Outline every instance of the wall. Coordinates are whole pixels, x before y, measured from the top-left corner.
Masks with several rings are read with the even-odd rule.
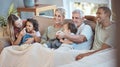
[[[48,0],[39,0],[39,3],[46,4],[53,4],[58,6],[56,7],[62,7],[63,5],[63,1],[65,0],[50,0],[52,1]]]
[[[7,16],[7,14],[10,4],[13,2],[15,6],[15,9],[18,5],[22,4],[22,0],[1,0],[0,5],[1,5],[0,8],[0,16]],[[19,3],[19,1],[20,1],[20,2]]]
[[[0,16],[5,16],[6,18],[8,10],[8,9],[11,3],[13,2],[15,6],[15,8],[22,6],[24,6],[23,1],[24,0],[1,0],[0,5],[3,5],[1,6],[0,7]],[[53,4],[58,6],[56,7],[62,7],[63,5],[63,0],[59,0],[58,2],[58,0],[54,0],[50,1],[51,0],[39,0],[37,1],[41,4]],[[25,16],[30,16],[34,14],[31,12],[22,12],[23,19]]]
[[[83,1],[87,2],[85,1],[90,2],[92,1],[86,0],[51,0],[53,1],[47,0],[38,0],[37,4],[38,3],[43,4],[53,4],[57,6],[58,7],[63,7],[66,11],[66,18],[71,18],[71,13],[73,9],[74,8],[69,8],[73,6],[73,2],[78,2]],[[1,9],[0,13],[0,17],[1,15],[4,16],[2,15],[6,16],[7,14],[8,8],[11,2],[14,2],[15,6],[15,7],[24,6],[23,1],[24,0],[1,0],[0,4],[3,6],[0,6],[0,11]],[[33,14],[33,12],[22,12],[22,16],[24,19],[27,15],[27,17],[31,17]],[[100,4],[101,2],[103,3],[107,3],[108,1],[109,0],[105,0],[105,2],[103,2],[104,1],[103,0],[99,2]],[[91,0],[95,3],[98,3],[98,2],[95,1],[95,0]],[[45,12],[46,14],[50,14],[51,15],[50,13],[52,12]],[[97,0],[98,1],[100,0]]]

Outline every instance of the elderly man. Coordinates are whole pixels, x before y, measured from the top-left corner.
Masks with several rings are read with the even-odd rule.
[[[94,50],[94,51],[82,54],[79,54],[76,58],[76,60],[82,59],[83,57],[88,56],[92,54],[105,49],[110,48],[112,47],[113,49],[114,43],[114,38],[115,34],[114,36],[115,30],[115,24],[114,24],[110,21],[111,11],[108,7],[99,7],[96,14],[97,14],[97,19],[95,31],[95,36],[93,45],[92,50]]]
[[[78,10],[74,10],[72,13],[72,19],[73,23],[77,26],[77,31],[76,35],[72,35],[67,33],[63,33],[58,35],[58,38],[64,38],[69,40],[77,44],[72,45],[73,49],[82,50],[89,50],[91,48],[92,40],[93,33],[91,27],[90,26],[85,24],[84,21],[84,16],[82,11],[77,9]]]

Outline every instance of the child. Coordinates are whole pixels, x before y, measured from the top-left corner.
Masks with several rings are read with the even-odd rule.
[[[74,23],[70,22],[66,22],[63,26],[63,33],[62,31],[58,31],[56,34],[56,35],[61,34],[67,33],[68,34],[75,35],[77,31],[77,28]],[[72,45],[76,44],[71,41],[67,39],[60,39],[60,40],[62,43],[61,47],[58,48],[61,50],[73,49]]]
[[[30,19],[27,19],[25,26],[24,30],[23,28],[25,34],[22,38],[21,43],[19,45],[26,43],[27,39],[32,38],[34,39],[34,41],[30,43],[37,42],[38,42],[39,39],[40,41],[40,35],[41,37],[38,27],[38,22],[36,20],[32,19],[28,18]]]

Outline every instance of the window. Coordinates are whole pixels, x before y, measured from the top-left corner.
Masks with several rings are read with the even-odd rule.
[[[71,18],[72,14],[71,14],[74,9],[81,9],[84,13],[86,15],[96,15],[96,11],[99,6],[106,6],[111,7],[111,0],[63,0],[63,6],[66,10],[66,18]]]
[[[91,15],[95,16],[96,14],[97,8],[101,6],[107,6],[107,4],[99,4],[93,3],[81,2],[74,2],[74,4],[73,8],[75,9],[79,9],[83,11],[85,15]]]

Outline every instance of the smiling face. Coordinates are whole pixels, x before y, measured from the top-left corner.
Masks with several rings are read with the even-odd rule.
[[[29,33],[33,32],[34,28],[32,23],[28,21],[26,23],[26,31]]]
[[[21,28],[23,24],[22,25],[22,21],[23,20],[19,19],[15,21],[14,24],[15,27]]]
[[[79,13],[72,13],[72,20],[74,24],[78,27],[82,24],[83,18],[82,19]]]
[[[58,23],[62,23],[64,19],[64,16],[58,11],[56,11],[54,15],[55,22]]]
[[[97,15],[97,19],[99,23],[100,23],[104,22],[107,17],[108,17],[107,14],[106,15],[103,9],[98,9],[96,13]]]

